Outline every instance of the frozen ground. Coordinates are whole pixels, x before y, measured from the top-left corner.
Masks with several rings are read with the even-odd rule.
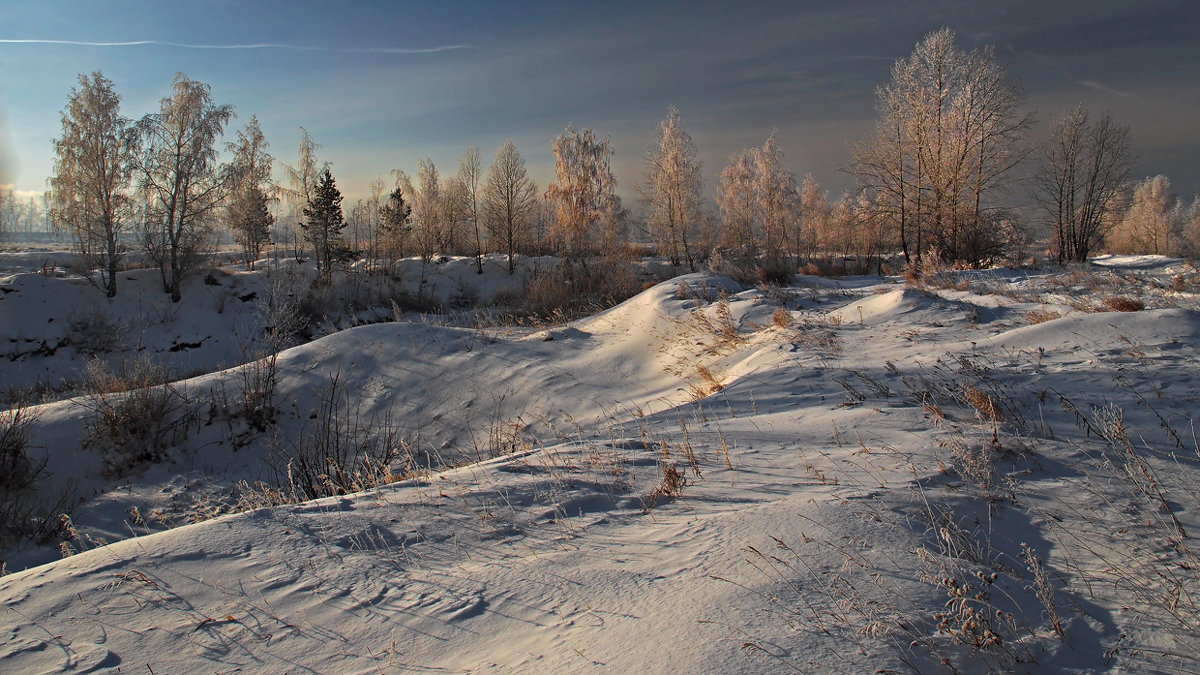
[[[919,288],[895,278],[797,279],[789,289],[746,289],[718,276],[691,275],[658,285],[599,315],[554,328],[450,327],[427,321],[377,323],[337,331],[279,354],[275,422],[260,432],[244,420],[201,412],[159,463],[116,476],[84,441],[95,405],[80,397],[39,406],[30,435],[31,454],[49,457],[47,485],[83,494],[62,559],[54,542],[4,552],[10,574],[0,579],[0,670],[8,672],[405,672],[542,671],[682,672],[1195,671],[1200,663],[1200,573],[1190,534],[1200,530],[1200,452],[1193,427],[1198,391],[1200,319],[1196,270],[1176,259],[1110,258],[1069,270],[946,273]],[[256,503],[246,482],[278,480],[278,453],[313,435],[334,378],[357,419],[390,430],[404,450],[394,469],[397,481],[354,494],[225,514]],[[198,283],[170,322],[144,321],[140,342],[157,357],[191,354],[184,368],[206,373],[172,385],[199,403],[236,395],[244,380],[238,348],[261,335],[265,314],[237,296],[271,291],[267,277],[224,270],[217,285]],[[87,296],[78,280],[20,274],[1,280],[0,318],[8,344],[55,343],[63,298]],[[0,361],[5,378],[61,377],[86,359],[66,344],[61,351]],[[129,280],[123,308],[103,307],[116,316],[132,311],[142,280]],[[205,344],[172,353],[171,344]]]

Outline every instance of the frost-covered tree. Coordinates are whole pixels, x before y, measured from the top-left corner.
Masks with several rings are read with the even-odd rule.
[[[515,254],[528,238],[538,204],[537,189],[527,172],[524,159],[510,139],[499,149],[489,170],[482,201],[482,214],[492,247],[507,254],[509,273],[515,270]]]
[[[79,89],[72,89],[62,116],[62,134],[55,142],[55,175],[50,179],[53,204],[52,219],[70,230],[76,250],[89,269],[100,268],[101,284],[109,298],[117,294],[117,274],[126,249],[121,238],[133,218],[133,204],[129,193],[137,147],[137,133],[131,122],[119,113],[120,98],[113,88],[112,82],[97,71],[88,76],[79,75]]]
[[[408,191],[414,197],[411,238],[418,254],[422,260],[427,262],[440,252],[439,246],[442,236],[443,222],[443,213],[440,190],[441,186],[437,168],[431,159],[421,159],[418,165],[417,180],[418,187],[416,192]]]
[[[295,166],[284,166],[289,186],[281,190],[291,209],[292,215],[288,220],[289,234],[295,247],[295,255],[298,261],[300,257],[299,245],[303,235],[301,224],[301,214],[313,197],[313,193],[323,168],[328,168],[328,163],[319,163],[316,152],[320,147],[305,128],[300,127],[301,136],[298,148],[297,162]]]
[[[697,147],[688,133],[682,127],[678,111],[672,106],[665,121],[660,124],[656,145],[649,150],[647,157],[647,175],[641,191],[643,200],[648,210],[648,227],[661,252],[668,256],[673,266],[686,264],[692,272],[696,270],[695,240],[700,218],[702,185],[701,170]]]
[[[478,147],[470,147],[459,161],[458,178],[466,190],[464,197],[465,201],[466,217],[470,224],[470,234],[472,235],[471,248],[476,260],[477,273],[483,274],[482,258],[485,251],[484,247],[483,236],[484,227],[482,221],[481,207],[483,183],[483,178],[481,160]]]
[[[758,249],[757,234],[758,204],[756,192],[757,176],[757,167],[754,150],[746,150],[732,157],[722,170],[719,179],[718,203],[722,217],[721,236],[721,245],[736,256],[741,264],[750,265],[757,259]]]
[[[568,263],[586,265],[587,257],[601,251],[606,225],[613,223],[620,210],[614,191],[616,183],[610,164],[613,149],[609,138],[599,140],[592,129],[576,130],[573,126],[569,126],[551,145],[555,157],[555,182],[549,186],[546,196],[557,208],[557,216],[550,233],[557,247]]]
[[[800,221],[798,191],[794,174],[784,166],[784,154],[773,133],[759,150],[754,153],[756,182],[755,189],[758,204],[760,229],[758,238],[761,246],[764,268],[781,275],[786,268],[785,260],[787,255],[789,233],[799,232]]]
[[[1053,245],[1059,262],[1071,261],[1082,262],[1103,244],[1112,212],[1121,193],[1129,185],[1136,157],[1129,139],[1129,126],[1117,124],[1108,113],[1094,123],[1090,122],[1088,112],[1081,105],[1055,121],[1034,179],[1034,196],[1046,214],[1053,231]]]
[[[799,193],[799,204],[801,227],[795,243],[797,257],[814,257],[825,245],[829,214],[828,197],[811,174],[806,174],[801,183]]]
[[[991,47],[964,53],[951,29],[945,28],[923,37],[909,57],[894,64],[889,83],[878,90],[881,119],[873,136],[854,149],[854,170],[861,186],[871,194],[871,202],[888,210],[876,215],[892,223],[899,236],[907,261],[919,265],[922,256],[935,248],[943,258],[975,265],[995,253],[987,236],[1006,212],[998,197],[1015,175],[1013,171],[1026,154],[1021,140],[1032,119],[1019,111],[1023,94],[996,59]]]
[[[1115,253],[1174,255],[1181,250],[1184,213],[1167,177],[1160,175],[1144,179],[1135,186],[1129,207],[1111,234],[1109,249]]]
[[[181,73],[176,75],[173,85],[173,94],[161,101],[160,112],[147,115],[136,125],[143,147],[137,163],[142,185],[148,196],[148,216],[145,236],[148,252],[158,256],[165,289],[175,303],[181,299],[181,285],[184,278],[198,266],[203,248],[209,243],[214,221],[228,185],[228,174],[218,170],[216,144],[232,114],[232,106],[212,104],[210,86],[190,79]]]
[[[306,238],[313,248],[317,263],[318,276],[326,283],[330,280],[334,264],[346,259],[351,252],[346,246],[342,236],[342,231],[346,226],[341,205],[343,198],[329,168],[325,167],[320,174],[312,191],[312,197],[303,212],[305,218],[303,225]]]
[[[761,148],[750,149],[732,157],[721,173],[718,200],[723,219],[722,244],[735,255],[739,264],[747,270],[756,267],[773,276],[786,275],[788,267],[786,263],[789,236],[797,236],[801,224],[799,195],[794,175],[785,168],[783,152],[772,134]]]
[[[252,116],[244,129],[239,131],[236,142],[228,144],[227,149],[234,155],[229,167],[231,189],[227,208],[227,220],[235,240],[241,247],[246,259],[247,269],[252,270],[264,246],[270,242],[270,231],[275,219],[270,210],[270,204],[274,196],[275,189],[271,181],[271,171],[274,158],[267,152],[268,144],[256,117]]]

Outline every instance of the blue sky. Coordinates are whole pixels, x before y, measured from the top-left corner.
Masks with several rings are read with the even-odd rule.
[[[1200,191],[1200,3],[1188,1],[1048,1],[902,2],[897,0],[709,3],[655,2],[270,2],[203,0],[176,3],[84,0],[0,1],[0,183],[40,192],[53,166],[51,142],[60,132],[59,116],[78,74],[100,69],[114,82],[129,118],[155,110],[177,71],[211,85],[215,102],[232,104],[238,116],[228,134],[257,114],[277,159],[294,162],[300,126],[309,129],[350,201],[364,194],[367,183],[397,167],[413,173],[420,158],[431,157],[443,172],[451,172],[467,146],[479,146],[486,163],[506,138],[514,139],[542,188],[552,175],[551,141],[569,122],[612,137],[619,191],[630,201],[643,172],[643,158],[668,105],[675,105],[701,150],[708,192],[727,157],[776,131],[794,172],[810,173],[835,193],[851,185],[844,173],[851,144],[868,134],[876,118],[874,90],[923,35],[944,25],[955,29],[964,48],[990,44],[1023,84],[1039,126],[1078,103],[1132,125],[1142,174],[1165,173],[1185,196]],[[148,41],[152,44],[93,46],[15,40],[47,40],[101,43]]]

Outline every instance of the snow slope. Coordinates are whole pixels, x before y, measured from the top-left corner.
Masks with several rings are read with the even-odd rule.
[[[1158,294],[1143,313],[1089,312],[1061,302],[1062,279],[1042,280],[1034,299],[1023,275],[971,280],[967,289],[914,289],[893,279],[805,280],[784,291],[743,290],[727,280],[696,274],[659,285],[600,315],[548,330],[474,330],[415,323],[362,325],[289,350],[280,355],[281,433],[296,433],[333,373],[375,420],[390,411],[439,465],[369,492],[231,514],[158,533],[126,520],[130,505],[146,512],[168,499],[253,477],[268,449],[258,441],[233,450],[216,424],[201,429],[170,461],[112,485],[85,451],[66,450],[95,493],[77,512],[79,554],[0,578],[0,670],[15,672],[407,672],[411,671],[818,672],[989,670],[1088,672],[1133,669],[1171,673],[1196,667],[1194,572],[1188,572],[1189,531],[1200,530],[1195,491],[1200,459],[1189,432],[1196,410],[1199,314],[1191,297]],[[77,448],[86,411],[66,400],[44,407],[35,446]],[[510,454],[488,459],[479,439],[499,422],[516,422],[530,441]],[[200,393],[237,380],[233,370],[201,376],[179,385]],[[1172,587],[1161,568],[1186,592],[1173,608],[1155,600]],[[975,600],[954,600],[968,582]],[[86,535],[112,542],[92,547]]]

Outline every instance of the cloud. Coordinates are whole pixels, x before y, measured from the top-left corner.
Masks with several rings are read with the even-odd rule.
[[[278,50],[362,54],[424,54],[477,49],[477,47],[463,44],[443,45],[424,48],[392,48],[388,47],[366,48],[344,48],[265,43],[231,44],[205,44],[183,43],[147,40],[107,42],[43,39],[0,39],[0,44],[28,44],[97,47],[107,48],[112,47],[160,46],[187,49],[220,50]]]
[[[30,199],[39,199],[43,196],[42,192],[31,190],[16,190],[12,183],[4,183],[0,185],[0,194],[7,198],[10,194],[16,201],[24,202]]]
[[[1133,94],[1113,88],[1095,80],[1085,79],[1079,79],[1075,82],[1080,86],[1124,98],[1132,98]]]

